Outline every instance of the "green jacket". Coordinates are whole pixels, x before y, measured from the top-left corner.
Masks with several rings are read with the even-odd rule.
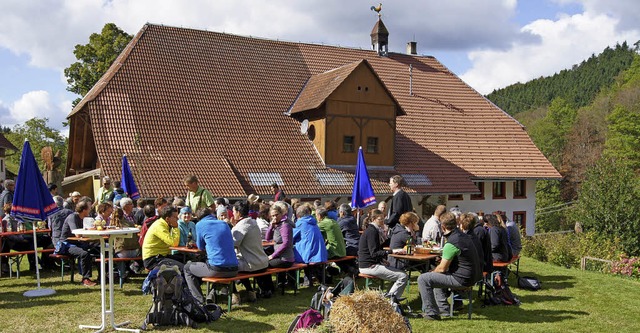
[[[327,250],[329,258],[340,257],[346,256],[346,248],[345,241],[341,229],[339,225],[336,221],[327,217],[318,223],[318,225],[325,240]]]

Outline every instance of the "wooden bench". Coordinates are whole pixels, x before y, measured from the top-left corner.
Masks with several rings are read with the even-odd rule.
[[[472,312],[473,292],[473,286],[468,286],[470,287],[451,288],[450,303],[450,309],[449,314],[452,318],[453,314],[454,306],[454,302],[457,300],[463,301],[462,300],[461,298],[456,298],[456,293],[453,291],[456,291],[460,293],[466,292],[467,293],[468,303],[468,319],[470,320],[472,316]]]
[[[298,263],[294,263],[291,267],[285,268],[267,268],[265,271],[257,273],[246,272],[242,272],[235,276],[226,278],[218,277],[205,277],[201,280],[207,283],[207,293],[211,292],[211,284],[227,284],[228,286],[227,298],[228,302],[228,312],[231,312],[233,283],[240,280],[265,276],[281,273],[287,273],[292,271],[296,272],[294,287],[294,295],[296,294],[298,287],[300,272],[300,270],[308,266],[306,264]],[[282,294],[284,294],[284,286],[282,286]]]
[[[379,280],[380,282],[380,290],[384,290],[384,286],[385,280],[379,278],[375,276],[362,273],[359,273],[358,277],[363,278],[365,278],[365,289],[369,290],[370,288],[370,286],[374,280]]]
[[[20,276],[20,265],[25,255],[31,255],[37,252],[33,250],[28,250],[26,251],[15,251],[4,253],[0,253],[0,257],[7,257],[8,261],[10,278],[12,278],[12,272],[11,268],[14,263],[16,264],[16,275],[18,279]],[[53,253],[55,249],[42,249],[37,251],[38,254],[46,254]]]
[[[64,281],[64,275],[65,263],[69,264],[70,270],[70,281],[74,283],[75,267],[75,258],[72,256],[53,253],[52,253],[48,256],[51,258],[60,260],[61,270],[61,280]]]
[[[142,257],[140,256],[138,257],[133,257],[129,258],[121,257],[113,257],[113,262],[118,264],[119,280],[121,290],[123,288],[124,280],[124,273],[126,270],[125,263],[131,261],[142,261]],[[101,260],[101,259],[96,257],[95,262],[100,264]],[[105,263],[109,263],[109,258],[105,258]]]
[[[519,277],[519,262],[520,256],[513,256],[511,260],[507,262],[493,261],[493,265],[494,269],[499,268],[506,268],[507,270],[506,274],[507,273],[505,278],[508,278],[508,276],[511,271],[509,268],[510,265],[513,264],[516,266],[516,271],[515,273],[516,277]]]

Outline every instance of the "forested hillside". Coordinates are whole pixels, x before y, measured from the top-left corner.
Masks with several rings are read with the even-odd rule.
[[[631,64],[635,50],[630,48],[625,41],[622,45],[618,44],[614,49],[608,47],[598,56],[593,55],[588,59],[579,64],[574,65],[572,69],[563,70],[552,76],[535,79],[526,83],[518,83],[492,92],[487,97],[506,112],[512,115],[535,108],[549,105],[553,99],[560,97],[574,108],[586,106],[591,103],[603,87],[609,87],[622,70],[626,70]]]
[[[586,229],[620,241],[626,253],[633,255],[640,255],[640,194],[640,56],[625,43],[613,49],[608,48],[601,54],[554,76],[508,87],[490,95],[490,99],[510,91],[524,104],[537,106],[533,108],[508,111],[525,126],[533,141],[564,177],[562,181],[538,181],[536,227],[538,232],[572,228],[577,221]],[[538,99],[525,99],[536,94],[546,97]],[[492,101],[500,106],[500,99]]]

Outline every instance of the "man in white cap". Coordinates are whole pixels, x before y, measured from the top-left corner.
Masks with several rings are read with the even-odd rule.
[[[81,193],[77,191],[73,191],[75,192],[70,193],[68,198],[65,201],[63,205],[64,208],[69,209],[73,211],[75,211],[75,207],[76,205],[79,201],[81,197]]]

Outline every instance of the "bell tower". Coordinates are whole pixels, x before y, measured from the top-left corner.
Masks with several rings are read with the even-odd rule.
[[[389,33],[382,20],[378,12],[378,20],[374,26],[370,35],[371,37],[371,41],[373,50],[377,51],[380,56],[388,56],[388,39]]]

